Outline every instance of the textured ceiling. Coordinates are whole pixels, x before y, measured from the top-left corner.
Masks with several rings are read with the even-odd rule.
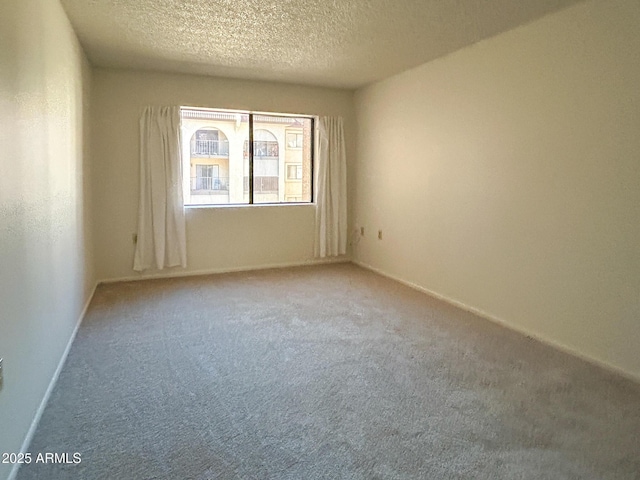
[[[156,70],[348,88],[355,88],[403,71],[575,3],[581,0],[61,0],[91,62],[98,66]]]

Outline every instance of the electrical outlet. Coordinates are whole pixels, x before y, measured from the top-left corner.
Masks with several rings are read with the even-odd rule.
[[[378,230],[378,239],[381,240],[382,240],[382,230]]]
[[[363,236],[364,236],[365,230],[363,226],[361,227],[360,228],[360,235]]]

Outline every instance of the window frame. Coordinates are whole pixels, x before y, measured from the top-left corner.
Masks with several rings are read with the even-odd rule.
[[[181,119],[183,111],[201,111],[248,115],[249,145],[249,170],[248,174],[249,196],[247,203],[185,203],[183,198],[183,208],[210,208],[272,206],[311,205],[315,205],[315,159],[316,153],[315,148],[317,121],[317,115],[243,110],[201,107],[196,107],[183,105],[180,107]],[[254,137],[254,116],[288,117],[309,119],[310,123],[309,171],[310,201],[299,200],[294,202],[281,201],[254,203]],[[287,142],[288,129],[284,132],[284,150],[289,149]],[[284,157],[284,180],[287,181],[287,166],[286,157]],[[180,159],[181,165],[184,165],[184,159],[181,152]],[[294,149],[304,149],[302,145]],[[181,140],[184,141],[181,130]],[[288,198],[285,193],[284,198]]]
[[[286,180],[291,181],[301,181],[303,178],[302,165],[295,163],[285,163],[286,171]],[[295,169],[294,171],[294,175],[290,175],[291,169]]]
[[[289,130],[285,130],[285,147],[286,149],[295,150],[300,150],[304,147],[302,145],[298,147],[298,135],[304,136],[303,135],[302,133],[298,133],[294,131]],[[293,146],[290,146],[289,143],[288,139],[289,135],[294,135],[296,138]]]

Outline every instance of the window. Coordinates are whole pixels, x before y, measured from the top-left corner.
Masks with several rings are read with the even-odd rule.
[[[302,132],[287,131],[287,135],[286,139],[287,143],[287,148],[303,148],[303,140],[304,136]]]
[[[196,164],[195,190],[213,190],[213,180],[219,178],[219,165],[206,165]],[[192,185],[192,191],[194,188]]]
[[[218,130],[213,128],[209,128],[199,130],[191,137],[191,157],[216,157],[220,156],[224,157],[229,155],[229,145],[225,135]]]
[[[310,203],[312,198],[313,156],[313,135],[314,123],[311,117],[223,110],[201,109],[182,107],[181,112],[182,155],[184,178],[184,205],[255,204]]]
[[[254,129],[254,139],[253,143],[254,147],[253,151],[254,153],[254,158],[259,158],[268,157],[277,159],[279,156],[279,145],[277,139],[273,133],[268,130],[262,129]],[[247,138],[244,144],[244,155],[248,157],[249,151],[249,142]]]
[[[302,179],[303,172],[302,165],[288,165],[287,168],[287,179],[292,180],[298,180]]]

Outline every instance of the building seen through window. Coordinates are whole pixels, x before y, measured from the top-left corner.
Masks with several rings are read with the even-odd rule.
[[[312,194],[312,138],[313,120],[308,117],[298,117],[278,115],[182,108],[182,132],[184,184],[184,205],[214,205],[229,204],[310,202]],[[249,148],[249,120],[250,114],[253,126],[253,149]],[[252,172],[253,184],[248,183]]]

